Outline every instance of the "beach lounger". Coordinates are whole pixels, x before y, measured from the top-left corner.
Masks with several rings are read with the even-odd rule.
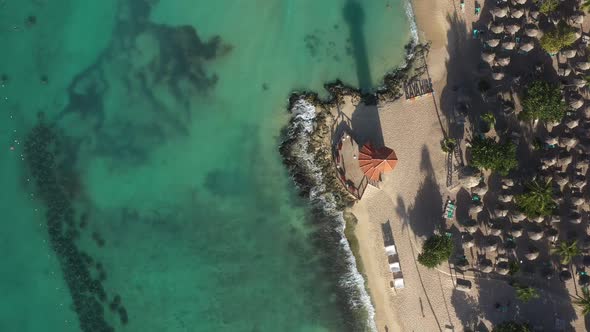
[[[479,4],[476,4],[475,9],[475,15],[479,16],[481,12],[481,8]]]
[[[461,10],[464,14],[465,11],[465,4],[464,0],[461,0],[460,4]]]
[[[392,255],[397,254],[396,248],[395,245],[392,245],[385,247],[385,250],[388,256]]]
[[[453,201],[449,200],[446,202],[445,211],[443,217],[447,219],[452,219],[454,216],[455,209],[455,205]]]
[[[403,289],[404,287],[405,286],[403,277],[396,277],[398,278],[394,278],[394,288],[399,289]]]
[[[479,37],[479,30],[477,29],[473,29],[473,31],[472,35],[473,39],[478,39]]]
[[[400,262],[399,264],[399,262],[389,263],[390,271],[394,273],[401,272]]]

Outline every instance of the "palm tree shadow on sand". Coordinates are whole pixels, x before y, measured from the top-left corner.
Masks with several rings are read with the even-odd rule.
[[[343,9],[343,14],[345,21],[349,26],[350,38],[352,44],[353,56],[355,60],[358,85],[363,94],[363,103],[359,103],[352,115],[351,123],[356,135],[357,141],[360,145],[370,141],[377,146],[383,146],[384,142],[380,120],[375,97],[369,94],[372,88],[373,80],[371,74],[366,39],[363,29],[365,21],[365,12],[360,2],[353,0],[348,0]]]

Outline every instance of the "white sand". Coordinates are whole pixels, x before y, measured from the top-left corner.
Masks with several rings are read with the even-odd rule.
[[[369,290],[376,309],[376,323],[379,331],[443,331],[447,330],[462,331],[466,328],[461,320],[471,323],[480,321],[491,330],[491,323],[478,317],[479,310],[494,311],[492,307],[499,293],[510,294],[511,288],[503,281],[490,281],[482,292],[481,301],[478,297],[479,289],[466,293],[454,289],[454,277],[446,263],[435,270],[429,270],[416,263],[423,239],[433,234],[434,226],[440,222],[440,214],[445,197],[454,195],[446,187],[446,155],[441,151],[440,144],[447,121],[442,114],[436,114],[435,103],[440,106],[440,93],[447,84],[458,84],[448,81],[446,65],[449,57],[447,45],[457,45],[470,36],[472,24],[477,18],[474,14],[474,1],[466,1],[465,13],[460,11],[459,0],[413,0],[421,40],[432,42],[428,60],[429,72],[434,85],[435,97],[426,96],[413,101],[400,100],[379,106],[379,117],[385,145],[394,149],[399,159],[396,169],[389,174],[384,175],[380,188],[368,187],[363,198],[351,209],[359,221],[355,231],[360,243],[360,253],[368,280]],[[389,271],[384,250],[381,223],[390,222],[398,252],[405,281],[405,289],[391,290],[392,275]],[[478,55],[459,55],[467,68],[474,68],[479,61]],[[466,33],[448,33],[451,19],[463,26]],[[352,119],[356,106],[348,99],[342,111]],[[578,319],[572,323],[577,330],[584,330],[584,319],[578,314]],[[352,130],[368,131],[372,128],[361,128],[372,121],[356,121],[362,125]],[[357,118],[371,112],[356,112]]]
[[[425,96],[413,101],[399,100],[395,102],[379,106],[379,113],[385,145],[394,149],[399,160],[396,170],[384,176],[380,189],[369,186],[362,200],[354,206],[353,211],[359,221],[356,231],[360,244],[360,252],[368,279],[368,285],[376,310],[376,323],[379,331],[444,331],[446,326],[454,326],[456,331],[463,331],[462,325],[449,301],[454,288],[452,279],[449,275],[417,265],[416,260],[422,241],[407,223],[411,222],[423,225],[416,227],[432,230],[441,218],[435,218],[442,209],[442,201],[448,194],[446,190],[446,156],[441,150],[440,145],[443,135],[432,96]],[[459,7],[459,1],[439,0],[414,0],[413,4],[422,41],[432,41],[428,65],[430,74],[434,84],[436,102],[447,81],[446,75],[448,16],[454,12],[454,6]],[[398,251],[406,287],[397,291],[390,288],[392,277],[387,265],[387,259],[384,251],[381,224],[390,221]],[[348,102],[343,111],[351,117],[356,107]],[[467,4],[466,13],[473,13],[473,4]],[[444,271],[450,270],[444,265],[439,268]]]

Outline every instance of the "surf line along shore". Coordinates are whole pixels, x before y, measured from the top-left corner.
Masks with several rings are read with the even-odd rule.
[[[369,330],[383,330],[383,326],[376,326],[375,321],[387,320],[389,328],[397,326],[392,315],[393,311],[390,306],[380,302],[380,294],[373,292],[372,283],[377,283],[373,269],[364,268],[364,259],[361,252],[362,242],[372,240],[359,238],[365,233],[354,231],[355,219],[350,212],[358,197],[348,191],[339,177],[332,151],[335,136],[342,133],[342,128],[347,126],[354,131],[352,127],[352,113],[358,107],[367,107],[367,116],[373,116],[378,107],[388,105],[402,97],[403,85],[408,76],[417,73],[412,68],[417,54],[427,51],[428,45],[409,45],[406,66],[385,76],[383,86],[372,93],[365,93],[337,82],[326,85],[330,98],[322,100],[314,93],[294,93],[289,100],[289,108],[293,114],[293,118],[289,126],[284,130],[281,151],[284,161],[299,189],[300,195],[311,200],[313,212],[322,216],[317,220],[323,220],[320,228],[331,234],[336,243],[317,243],[321,248],[333,254],[334,258],[343,257],[349,262],[341,273],[342,301],[347,304],[352,311],[349,316],[364,322]],[[370,126],[371,119],[360,120],[370,122],[362,126],[369,132],[378,132]],[[367,284],[371,290],[372,300],[367,296],[365,288]],[[368,259],[369,267],[376,265]],[[332,218],[325,218],[326,214],[330,214]],[[345,232],[349,242],[345,241]],[[381,238],[378,243],[384,243]]]
[[[440,143],[443,138],[442,125],[436,110],[439,97],[436,93],[412,100],[402,99],[402,83],[410,76],[424,74],[423,57],[427,55],[428,75],[434,91],[442,91],[446,84],[445,62],[448,57],[447,46],[448,16],[454,14],[454,4],[447,1],[416,0],[412,3],[421,38],[428,46],[420,45],[410,49],[406,68],[386,77],[384,89],[374,94],[366,94],[338,83],[326,85],[331,97],[324,101],[311,92],[291,95],[289,108],[293,113],[293,121],[286,130],[281,150],[284,160],[299,188],[301,195],[318,204],[328,204],[333,211],[346,211],[337,228],[343,228],[346,221],[346,235],[355,258],[354,265],[347,268],[359,271],[354,287],[370,290],[370,302],[358,291],[347,290],[345,296],[354,309],[363,307],[369,326],[380,331],[404,331],[416,328],[432,331],[442,330],[443,325],[459,327],[461,323],[452,312],[453,308],[448,303],[453,283],[440,281],[438,274],[433,272],[428,275],[417,266],[415,261],[420,234],[415,234],[407,225],[409,216],[433,224],[427,208],[415,200],[424,197],[432,204],[442,203],[442,196],[445,191],[445,156],[440,151]],[[378,188],[368,185],[360,201],[349,192],[340,180],[332,153],[335,132],[339,123],[348,121],[352,132],[361,127],[365,131],[380,131],[384,145],[393,148],[399,161],[395,170],[384,177]],[[395,292],[391,287],[392,278],[384,248],[382,225],[387,222],[391,224],[406,285],[405,289]],[[377,124],[368,116],[353,113],[364,106],[372,107],[378,113]],[[314,113],[299,111],[303,107],[313,107]],[[305,158],[298,153],[301,149],[306,151]],[[301,131],[308,131],[310,136],[301,135]],[[339,236],[344,237],[344,229]]]

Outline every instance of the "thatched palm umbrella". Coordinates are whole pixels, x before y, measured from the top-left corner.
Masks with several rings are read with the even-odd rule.
[[[469,219],[464,222],[463,223],[464,228],[465,226],[466,231],[470,233],[471,234],[475,233],[477,231],[478,227],[477,221],[473,219]]]
[[[577,127],[578,127],[579,123],[579,119],[574,118],[570,118],[572,119],[567,120],[565,124],[568,128],[573,129]]]
[[[507,216],[509,211],[506,207],[499,205],[494,210],[494,216],[497,218],[501,217],[505,217]]]
[[[554,179],[558,185],[563,186],[569,182],[569,179],[566,173],[561,172],[557,172],[554,176]]]
[[[504,67],[509,65],[511,60],[509,56],[497,56],[496,59],[496,63],[500,66]]]
[[[529,37],[535,37],[539,35],[539,30],[537,26],[535,25],[527,25],[529,26],[525,27],[525,34]]]
[[[509,263],[505,261],[501,261],[503,262],[499,262],[496,266],[496,272],[499,274],[503,275],[507,275],[508,274],[510,270],[509,267]]]
[[[550,228],[546,231],[546,235],[549,241],[553,242],[557,241],[559,235],[559,231],[556,229],[554,228]]]
[[[576,25],[582,24],[584,21],[584,15],[580,13],[576,13],[568,18],[571,24],[575,24]]]
[[[586,86],[587,82],[585,79],[579,77],[575,77],[577,78],[572,79],[572,84],[576,86],[578,88],[582,88]]]
[[[506,49],[507,50],[513,50],[515,48],[516,44],[515,42],[511,41],[507,41],[502,43],[502,48]]]
[[[472,188],[476,186],[480,183],[481,179],[481,175],[478,170],[469,167],[465,167],[460,170],[459,174],[458,179],[462,187],[468,189]]]
[[[498,34],[503,33],[504,29],[504,24],[500,22],[493,22],[490,27],[490,32],[491,30],[494,34]]]
[[[494,223],[490,228],[490,235],[497,236],[501,235],[503,230],[502,225],[498,224],[499,223]]]
[[[484,259],[480,261],[478,265],[480,271],[485,273],[489,273],[492,272],[493,268],[493,264],[491,260],[487,259]]]
[[[511,17],[516,18],[521,18],[524,14],[524,10],[523,10],[519,8],[515,8],[515,7],[511,9],[510,12]]]
[[[568,103],[571,108],[576,110],[580,108],[584,105],[584,100],[582,96],[578,95],[572,95],[571,97],[570,95],[569,101]],[[590,63],[588,63],[589,64],[590,66]]]
[[[522,236],[523,234],[523,226],[519,224],[513,224],[511,228],[510,233],[514,238],[518,238]]]
[[[545,156],[541,158],[542,164],[548,167],[550,167],[556,164],[557,163],[557,159],[556,156]]]
[[[558,161],[556,165],[561,168],[563,167],[567,167],[572,162],[572,158],[571,154],[563,153],[558,157]]]
[[[469,209],[469,215],[475,215],[479,213],[483,210],[483,206],[481,205],[476,204],[472,204]]]
[[[519,211],[513,211],[510,216],[512,221],[513,222],[517,223],[526,219],[526,215],[523,212]]]
[[[564,49],[560,51],[561,55],[569,59],[574,58],[576,55],[576,51],[573,49]]]
[[[539,249],[534,246],[530,245],[532,246],[529,246],[527,254],[525,254],[526,259],[530,261],[532,261],[536,259],[539,255]]]
[[[463,247],[466,248],[470,248],[474,246],[475,244],[474,237],[469,233],[464,233],[462,237]]]
[[[538,10],[532,10],[529,12],[529,16],[534,20],[538,20],[540,13]]]
[[[492,74],[492,78],[497,81],[498,81],[502,80],[505,76],[506,75],[502,72],[500,72],[496,71],[498,72],[493,72]]]
[[[514,196],[510,194],[502,194],[498,196],[498,200],[501,202],[506,203],[512,202],[514,198]]]
[[[554,145],[558,143],[558,139],[555,137],[551,135],[549,135],[544,139],[545,143],[550,145]]]
[[[481,59],[486,62],[488,63],[492,63],[494,61],[495,57],[495,53],[490,51],[483,51],[481,55]]]
[[[585,61],[581,61],[576,64],[576,68],[580,70],[586,70],[590,69],[590,62]]]
[[[582,220],[582,218],[579,212],[575,211],[573,211],[568,215],[568,219],[570,223],[575,224],[580,224]]]
[[[527,53],[533,49],[534,47],[534,43],[530,41],[526,42],[524,42],[520,44],[519,49],[520,50],[526,53]]]
[[[561,221],[561,217],[558,215],[552,215],[550,221],[552,223],[560,223]]]
[[[484,196],[488,191],[488,188],[486,184],[482,182],[477,186],[471,189],[472,193],[480,196]]]
[[[577,28],[578,29],[575,29],[574,33],[575,37],[575,41],[576,40],[580,39],[583,33],[583,31],[581,29]]]
[[[518,4],[522,5],[526,4],[527,0],[514,0],[515,3]]]
[[[519,25],[515,24],[508,24],[510,25],[506,25],[505,28],[506,33],[513,35],[517,33],[521,28]]]
[[[491,38],[487,40],[486,39],[486,44],[492,48],[498,46],[500,43],[500,39],[496,38]]]
[[[535,225],[534,227],[530,227],[527,231],[527,234],[530,239],[535,241],[539,240],[544,237],[543,229],[540,227]]]
[[[557,71],[558,75],[564,77],[570,75],[572,69],[567,66],[564,67],[559,67]]]
[[[536,223],[539,224],[544,222],[544,217],[542,216],[538,216],[531,219],[531,220]]]
[[[512,179],[508,178],[503,178],[501,182],[502,182],[502,187],[503,189],[507,189],[513,186],[514,186],[514,181]]]
[[[580,190],[586,185],[586,177],[583,175],[579,174],[575,176],[571,184],[573,188],[576,188]]]
[[[575,195],[577,196],[572,196],[571,201],[572,205],[575,206],[580,206],[584,204],[585,202],[584,198],[580,195],[580,196]]]
[[[559,142],[560,146],[565,147],[571,147],[575,146],[578,142],[577,137],[576,139],[573,135],[565,134],[560,137]],[[568,155],[560,156],[560,159],[565,158],[569,158],[569,162],[571,162],[571,153],[568,157]]]
[[[490,12],[494,18],[495,17],[501,18],[506,17],[506,16],[508,12],[508,8],[506,7],[496,7],[491,10],[490,11]]]
[[[488,237],[485,242],[484,250],[487,252],[492,252],[497,250],[498,242],[496,238],[492,237]]]

